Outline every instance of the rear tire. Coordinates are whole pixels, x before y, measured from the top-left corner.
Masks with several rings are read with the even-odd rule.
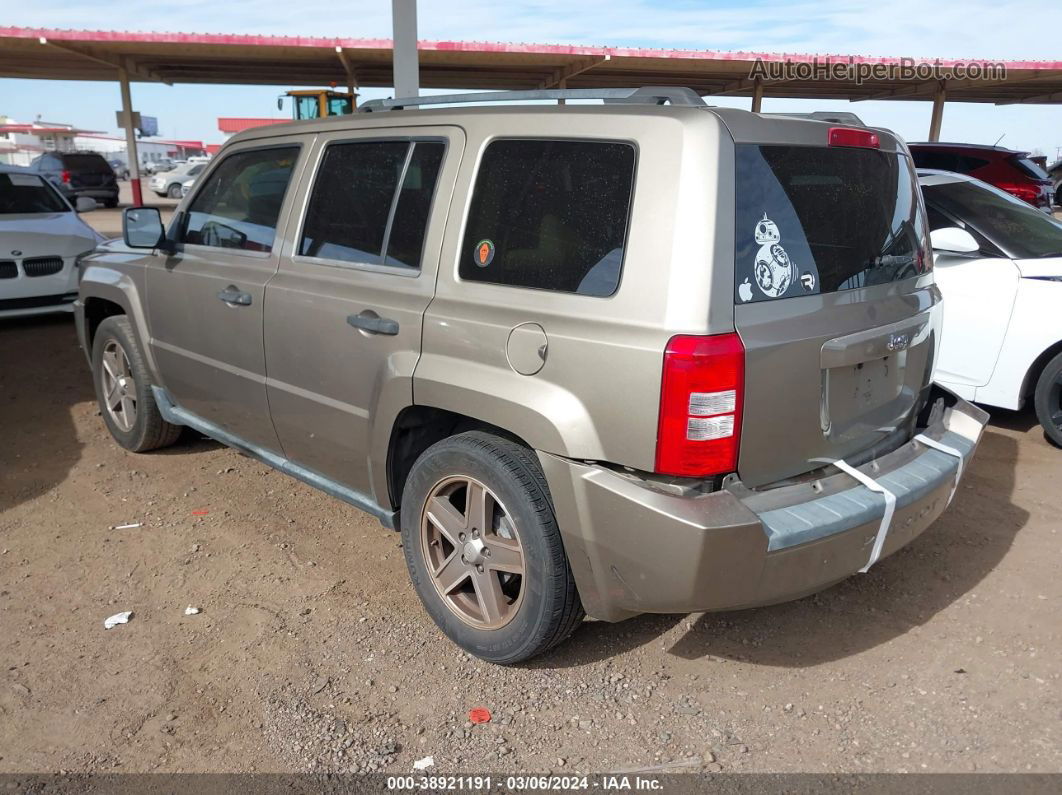
[[[1038,380],[1034,396],[1034,404],[1038,420],[1042,426],[1046,435],[1055,445],[1062,446],[1062,353],[1059,353],[1047,363]]]
[[[486,432],[472,431],[445,439],[429,448],[417,459],[406,482],[402,497],[401,528],[404,552],[411,580],[427,612],[444,633],[462,649],[489,662],[515,664],[547,651],[568,637],[585,616],[560,536],[546,480],[532,452],[522,445]],[[470,495],[486,494],[483,511],[475,513]],[[493,589],[495,604],[489,605]]]
[[[133,452],[144,452],[174,444],[181,432],[181,427],[166,422],[160,414],[151,389],[151,378],[128,317],[119,315],[105,318],[97,330],[92,345],[92,367],[94,384],[101,415],[113,438],[124,448]]]

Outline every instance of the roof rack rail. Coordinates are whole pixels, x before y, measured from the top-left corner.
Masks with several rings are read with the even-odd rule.
[[[677,106],[696,107],[706,106],[704,100],[692,89],[685,87],[650,87],[635,88],[595,89],[551,89],[469,93],[370,100],[363,103],[357,108],[358,112],[374,112],[386,110],[398,110],[409,107],[451,104],[468,104],[488,102],[523,102],[547,100],[576,100],[599,99],[607,103],[624,103],[662,105],[666,103]]]

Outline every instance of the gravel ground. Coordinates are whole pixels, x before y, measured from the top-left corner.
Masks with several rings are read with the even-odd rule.
[[[357,511],[215,443],[194,437],[159,453],[137,456],[117,448],[104,429],[68,317],[0,324],[0,638],[0,771],[409,771],[413,761],[432,754],[437,772],[614,771],[666,766],[677,771],[1058,771],[1062,768],[1058,551],[1062,452],[1048,445],[1028,414],[1003,413],[989,429],[955,504],[921,539],[860,577],[796,603],[727,614],[641,617],[616,625],[588,621],[554,654],[521,667],[500,668],[469,658],[445,640],[422,611],[407,580],[398,536]],[[130,623],[105,631],[102,619],[125,609],[135,613]],[[492,721],[472,726],[469,709],[490,708]]]

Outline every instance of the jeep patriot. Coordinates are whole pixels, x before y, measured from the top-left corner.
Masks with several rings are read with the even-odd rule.
[[[401,533],[410,579],[431,618],[462,649],[496,663],[517,663],[561,643],[586,615],[612,622],[637,614],[737,609],[799,598],[869,568],[922,533],[947,508],[987,420],[987,414],[930,381],[940,333],[941,297],[934,282],[926,219],[908,149],[889,131],[710,107],[686,88],[502,94],[506,105],[474,106],[484,95],[381,101],[368,102],[357,114],[252,129],[230,138],[163,229],[157,208],[127,209],[123,238],[82,259],[76,328],[90,362],[103,421],[122,447],[141,453],[174,443],[185,425],[360,508]],[[522,99],[603,98],[604,104],[543,105]]]

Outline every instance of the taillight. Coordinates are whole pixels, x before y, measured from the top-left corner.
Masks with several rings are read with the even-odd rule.
[[[71,180],[71,176],[69,170],[63,170],[61,173],[61,179],[64,184],[69,184]]]
[[[1032,204],[1036,204],[1040,196],[1040,191],[1038,187],[1030,185],[1018,183],[1002,183],[996,185],[1001,189],[1022,200]]]
[[[870,148],[880,149],[880,140],[877,134],[866,130],[847,128],[829,128],[829,146],[836,146]]]
[[[655,468],[658,473],[682,476],[706,476],[731,472],[736,470],[740,437],[744,382],[744,349],[738,334],[732,333],[712,336],[675,336],[668,343],[664,356]]]

